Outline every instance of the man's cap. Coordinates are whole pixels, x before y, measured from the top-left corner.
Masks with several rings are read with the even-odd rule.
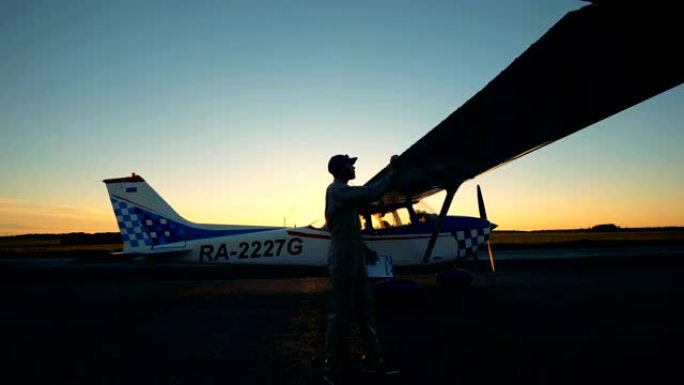
[[[353,164],[357,161],[357,157],[349,157],[347,154],[343,155],[339,154],[331,157],[328,163],[328,171],[334,175],[340,170],[347,164]]]

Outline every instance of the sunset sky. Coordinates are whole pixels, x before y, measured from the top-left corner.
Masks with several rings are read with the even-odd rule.
[[[139,174],[182,215],[193,222],[302,226],[322,217],[324,190],[331,179],[325,167],[330,156],[339,152],[358,156],[356,185],[361,185],[387,163],[391,154],[400,154],[483,87],[568,12],[588,4],[577,0],[443,1],[48,1],[0,1],[0,235],[78,231],[89,232],[118,231],[102,179]],[[684,225],[684,87],[677,87],[462,185],[449,214],[477,215],[476,184],[482,186],[489,218],[503,229],[581,228],[609,222],[624,227]],[[429,198],[427,203],[438,210],[440,195]]]

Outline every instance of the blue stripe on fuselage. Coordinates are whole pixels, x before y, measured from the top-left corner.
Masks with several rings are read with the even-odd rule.
[[[193,240],[245,234],[274,230],[280,227],[264,228],[226,229],[209,229],[194,227],[172,220],[136,206],[128,201],[111,198],[123,237],[125,242],[128,237],[133,237],[148,246],[156,246],[171,243]]]

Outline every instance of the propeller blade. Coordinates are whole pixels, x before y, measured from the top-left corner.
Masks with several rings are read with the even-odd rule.
[[[481,219],[487,220],[487,216],[483,198],[482,195],[481,190],[479,185],[477,185],[477,190],[478,204],[480,216]]]
[[[493,255],[489,241],[486,242],[487,245],[490,263],[491,268],[492,272],[496,272],[494,260]]]

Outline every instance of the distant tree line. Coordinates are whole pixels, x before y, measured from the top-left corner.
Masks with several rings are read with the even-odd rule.
[[[62,238],[60,243],[63,245],[79,245],[102,244],[122,243],[122,238],[120,233],[116,232],[112,232],[110,233],[96,233],[92,234],[82,233],[74,233],[64,234]]]
[[[494,230],[494,232],[509,233],[542,233],[546,232],[553,233],[562,233],[585,232],[679,232],[684,231],[684,227],[678,226],[652,227],[637,227],[623,228],[614,224],[600,224],[589,228],[567,229],[532,230]]]
[[[594,226],[590,228],[591,231],[602,232],[619,231],[620,227],[614,224],[600,224]]]
[[[117,232],[92,233],[74,232],[76,233],[54,234],[30,234],[0,237],[0,239],[25,240],[53,240],[63,245],[86,245],[122,243],[122,239],[121,234]]]

